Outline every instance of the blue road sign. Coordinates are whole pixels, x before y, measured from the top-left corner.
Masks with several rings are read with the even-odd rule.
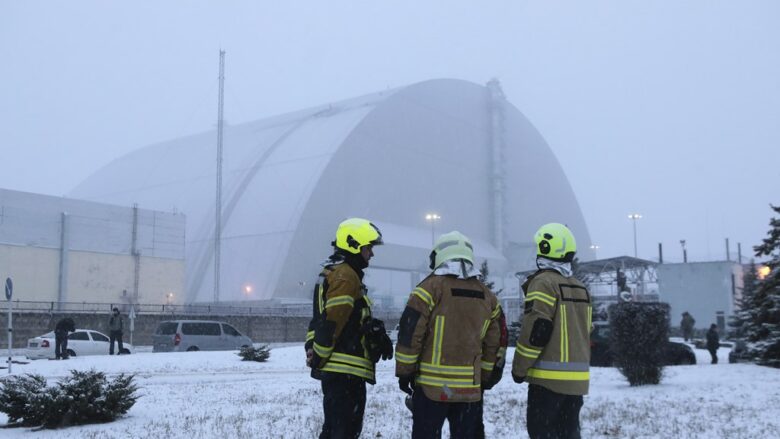
[[[5,295],[7,300],[10,301],[12,297],[13,291],[13,283],[11,278],[10,277],[6,279],[5,284]]]

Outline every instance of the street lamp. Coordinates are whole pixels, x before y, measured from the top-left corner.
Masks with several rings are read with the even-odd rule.
[[[642,218],[642,215],[637,213],[633,213],[628,215],[628,218],[632,220],[633,222],[633,228],[634,250],[634,257],[637,258],[637,239],[636,222],[637,220]]]
[[[426,214],[425,219],[431,223],[431,243],[432,247],[435,241],[435,222],[440,219],[441,219],[441,216],[435,213],[430,213]]]
[[[679,241],[680,243],[682,248],[683,254],[683,262],[686,263],[687,263],[687,255],[686,240],[681,240]]]
[[[600,247],[598,245],[594,244],[593,244],[589,246],[591,247],[590,248],[593,252],[595,260],[596,259],[598,259],[597,256],[597,252]]]

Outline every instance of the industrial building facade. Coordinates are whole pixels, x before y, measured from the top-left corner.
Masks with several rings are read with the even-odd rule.
[[[0,189],[0,278],[12,277],[14,284],[14,300],[54,303],[56,308],[61,303],[85,302],[96,303],[169,303],[181,300],[184,286],[184,248],[185,218],[183,214],[159,212],[135,207],[127,207]]]

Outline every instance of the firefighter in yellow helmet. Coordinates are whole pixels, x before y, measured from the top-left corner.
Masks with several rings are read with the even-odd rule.
[[[339,225],[333,243],[334,253],[325,261],[313,294],[313,317],[309,325],[305,346],[308,366],[312,368],[311,376],[322,383],[324,420],[320,439],[335,438],[358,438],[361,434],[366,398],[366,383],[375,384],[374,364],[381,358],[392,359],[393,345],[386,332],[382,321],[372,318],[370,301],[362,279],[373,253],[373,247],[382,244],[382,235],[378,228],[366,219],[350,218]]]
[[[590,294],[584,285],[573,276],[571,264],[577,249],[573,234],[566,226],[556,223],[542,225],[535,235],[538,270],[522,285],[525,296],[525,310],[513,360],[512,375],[517,383],[528,382],[527,429],[530,438],[580,438],[579,413],[583,403],[583,395],[588,394],[589,380],[591,314],[592,310]]]
[[[439,438],[445,418],[449,421],[450,433],[453,438],[474,438],[480,421],[482,388],[487,388],[496,383],[491,380],[500,345],[500,308],[497,298],[478,278],[480,272],[473,266],[473,248],[467,237],[456,231],[441,235],[436,242],[430,256],[432,273],[421,282],[411,293],[400,321],[396,353],[396,372],[401,390],[412,395],[413,430],[412,438]]]

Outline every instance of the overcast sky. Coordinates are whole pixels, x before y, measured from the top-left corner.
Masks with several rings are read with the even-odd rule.
[[[768,205],[780,203],[780,1],[485,1],[218,1],[105,1],[52,2],[0,0],[0,187],[63,196],[97,168],[134,149],[153,143],[211,129],[216,121],[218,48],[227,50],[226,117],[230,123],[242,122],[434,78],[459,78],[483,84],[494,76],[499,79],[509,100],[539,129],[560,161],[579,200],[600,258],[633,253],[632,225],[626,214],[637,212],[644,216],[637,224],[640,257],[657,258],[657,243],[664,242],[665,260],[681,260],[680,239],[686,239],[691,260],[725,259],[725,237],[743,244],[743,255],[765,236],[771,212]]]

